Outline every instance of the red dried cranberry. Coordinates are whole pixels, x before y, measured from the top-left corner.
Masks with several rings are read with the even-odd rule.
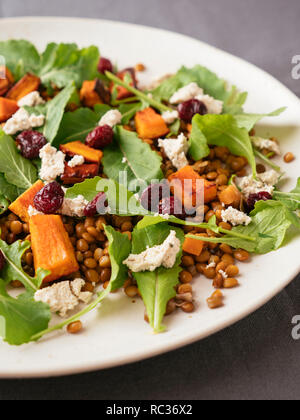
[[[186,217],[186,213],[183,207],[181,202],[173,196],[169,197],[167,197],[162,199],[159,205],[159,214],[167,214],[175,216],[178,218],[184,218]]]
[[[182,103],[178,106],[178,110],[180,118],[184,121],[188,123],[190,123],[191,122],[194,115],[198,114],[203,115],[207,114],[208,111],[206,106],[203,102],[196,99],[193,99]]]
[[[109,145],[113,142],[113,134],[114,136],[113,130],[110,126],[106,125],[102,126],[100,126],[96,128],[90,133],[88,135],[85,142],[87,146],[97,149],[101,149]]]
[[[40,133],[36,131],[22,131],[24,132],[20,133],[16,139],[16,141],[21,151],[21,153],[25,158],[30,159],[35,159],[39,157],[39,151],[46,145],[47,141],[45,137]]]
[[[64,197],[64,192],[61,186],[55,181],[48,184],[34,196],[34,207],[39,211],[45,214],[53,214],[57,212],[61,207],[63,203]]]
[[[265,191],[264,192],[260,192],[258,193],[252,194],[248,197],[247,204],[248,211],[250,212],[255,208],[255,204],[259,201],[265,201],[272,200],[272,195],[269,193]]]
[[[106,197],[105,193],[101,192],[85,207],[84,211],[84,215],[87,217],[92,217],[96,215],[97,213],[101,214],[105,214],[105,207]]]
[[[5,265],[6,261],[2,252],[1,250],[0,252],[0,271],[3,270],[3,269]]]
[[[168,184],[166,183],[156,183],[158,184],[153,184],[146,188],[142,194],[141,197],[140,201],[142,205],[145,209],[153,212],[157,212],[158,210],[159,203],[163,198],[171,196],[170,195],[170,188]]]
[[[110,60],[106,58],[102,57],[101,57],[98,64],[98,69],[99,73],[105,74],[106,71],[113,72],[113,66]]]

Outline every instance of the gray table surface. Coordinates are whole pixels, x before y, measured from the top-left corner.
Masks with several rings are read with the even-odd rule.
[[[300,342],[292,340],[291,333],[293,316],[300,314],[300,276],[280,294],[261,309],[241,322],[207,339],[179,350],[148,360],[130,365],[104,371],[68,377],[36,380],[22,380],[0,381],[0,399],[195,399],[298,399],[300,395]],[[169,29],[195,37],[246,59],[271,73],[300,96],[300,82],[291,78],[291,58],[300,53],[299,32],[300,0],[113,0],[0,0],[0,17],[23,16],[70,16],[100,18],[124,21]]]

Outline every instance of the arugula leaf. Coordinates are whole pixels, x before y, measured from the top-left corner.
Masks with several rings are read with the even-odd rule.
[[[4,279],[6,284],[10,283],[11,281],[18,280],[23,284],[28,292],[36,292],[40,287],[45,277],[50,274],[49,271],[39,268],[37,271],[36,277],[32,277],[25,273],[22,267],[21,259],[23,255],[31,246],[30,242],[26,241],[23,242],[19,241],[14,242],[12,245],[8,245],[5,241],[0,240],[0,249],[2,252],[6,262],[1,274]]]
[[[98,48],[94,46],[82,49],[79,49],[76,44],[60,44],[50,43],[42,54],[41,57],[40,68],[38,73],[44,85],[49,86],[54,83],[59,88],[65,87],[73,80],[78,88],[81,86],[84,80],[91,80],[98,76],[97,67],[100,56]]]
[[[296,188],[291,191],[290,193],[281,192],[276,190],[273,194],[273,198],[283,203],[289,210],[294,211],[299,210],[300,208],[300,178],[298,178],[297,184]]]
[[[158,156],[156,152],[151,150],[150,146],[142,141],[137,135],[136,133],[125,130],[122,126],[117,126],[115,129],[114,143],[106,148],[105,148],[102,162],[105,174],[110,178],[116,181],[120,182],[120,172],[126,172],[128,185],[149,184],[153,179],[161,180],[163,177],[161,166],[162,159]]]
[[[81,311],[70,318],[46,330],[39,332],[31,337],[32,340],[36,340],[49,333],[63,328],[67,325],[77,320],[94,309],[108,296],[110,292],[122,287],[128,276],[128,269],[123,263],[130,253],[131,247],[130,241],[127,235],[116,231],[112,227],[108,226],[104,228],[109,242],[109,253],[112,265],[112,270],[110,282],[107,288],[102,292],[98,296],[93,302]]]
[[[277,201],[270,200],[268,201],[260,201],[256,204],[255,208],[250,214],[252,221],[248,226],[241,226],[235,227],[225,236],[218,238],[200,238],[205,241],[215,243],[225,243],[235,248],[241,248],[252,253],[265,254],[276,250],[280,248],[285,240],[287,231],[292,225],[300,229],[300,219],[282,203]],[[188,236],[199,240],[199,236],[187,235]],[[231,237],[232,233],[234,235],[240,235],[240,237]],[[253,239],[251,241],[243,237],[246,236]]]
[[[246,129],[238,127],[237,123],[232,115],[196,115],[193,119],[192,124],[197,127],[194,130],[194,135],[192,138],[192,152],[197,160],[206,156],[207,149],[205,147],[205,139],[209,145],[225,146],[234,154],[238,156],[243,156],[247,158],[252,168],[253,174],[256,177],[256,163],[252,145],[249,135]],[[198,146],[199,150],[196,151]]]
[[[241,107],[244,103],[247,97],[247,93],[238,94],[235,88],[230,91],[227,90],[225,81],[219,78],[215,73],[200,65],[196,65],[195,67],[191,68],[182,67],[177,73],[177,74],[165,80],[162,84],[152,91],[153,96],[157,100],[169,101],[172,95],[179,89],[190,83],[195,82],[208,94],[213,97],[224,102],[224,112],[229,112],[235,104],[239,105],[233,110],[236,112],[241,111]]]
[[[0,42],[0,55],[4,57],[7,66],[12,72],[17,80],[24,76],[27,72],[36,73],[38,70],[40,62],[40,56],[34,45],[29,42],[25,40],[10,40]]]
[[[88,179],[81,183],[75,185],[67,190],[66,197],[69,198],[74,198],[81,194],[87,201],[92,201],[99,192],[105,192],[108,203],[108,213],[116,215],[129,216],[146,215],[151,214],[145,209],[144,209],[133,193],[129,191],[122,185],[111,179],[103,179],[99,177],[96,177],[92,179]]]
[[[60,126],[64,113],[65,108],[69,101],[75,90],[75,86],[73,82],[71,82],[53,99],[49,103],[47,107],[46,121],[43,132],[45,136],[49,143],[52,143],[56,136]]]
[[[168,269],[161,267],[153,272],[132,273],[136,280],[144,302],[146,307],[150,325],[156,333],[164,332],[165,328],[161,323],[166,312],[166,307],[169,300],[176,296],[176,292],[175,288],[179,281],[179,275],[182,270],[179,266],[182,253],[181,250],[177,257],[176,265],[172,268]],[[171,227],[165,222],[164,224],[150,226],[144,229],[135,229],[133,233],[133,237],[132,254],[139,254],[147,249],[147,247],[151,247],[162,244],[167,238],[172,230],[176,230],[176,235],[180,240],[183,245],[184,235],[181,229]]]
[[[262,119],[266,117],[278,116],[282,114],[286,109],[286,107],[282,108],[278,109],[273,112],[266,114],[251,114],[247,113],[239,114],[234,116],[237,122],[237,125],[241,128],[245,128],[249,133],[257,123]]]
[[[97,105],[95,108],[95,112],[87,108],[80,108],[73,112],[69,112],[65,113],[63,117],[57,134],[52,144],[57,147],[61,144],[65,144],[69,142],[76,141],[85,141],[86,137],[97,125],[99,121],[104,114],[111,109],[108,105]]]
[[[1,129],[0,132],[0,173],[4,173],[5,178],[8,183],[25,190],[31,187],[37,179],[37,171],[34,165],[30,161],[19,154],[18,150],[14,141],[11,137],[6,135]]]
[[[7,211],[9,206],[9,201],[2,195],[0,195],[0,215],[1,215]]]
[[[190,146],[189,149],[189,155],[196,161],[200,160],[206,157],[210,154],[210,150],[208,144],[208,142],[201,129],[196,118],[194,116],[192,123],[192,129],[189,141]]]
[[[4,175],[0,173],[0,194],[10,201],[11,202],[15,201],[25,190],[21,188],[19,188],[7,182]]]
[[[5,341],[11,345],[21,345],[32,341],[32,336],[47,328],[51,317],[50,309],[49,306],[41,302],[36,302],[33,297],[33,293],[26,293],[19,296],[15,299],[8,294],[6,290],[4,281],[0,279],[0,335]]]

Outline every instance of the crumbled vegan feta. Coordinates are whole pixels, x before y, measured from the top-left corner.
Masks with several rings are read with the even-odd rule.
[[[81,302],[88,304],[92,297],[92,293],[88,292],[83,292],[81,291],[85,283],[83,279],[78,278],[73,281],[64,281],[42,289],[37,291],[34,296],[35,300],[48,304],[52,313],[58,313],[61,317],[65,317],[68,312],[72,310]]]
[[[174,110],[175,111],[165,111],[162,115],[162,117],[166,123],[166,124],[170,125],[171,124],[177,119],[179,118],[179,114],[178,111]]]
[[[80,218],[84,216],[84,210],[88,203],[90,203],[81,195],[79,195],[75,198],[64,198],[63,204],[60,210],[59,211],[60,214],[71,217],[78,217]]]
[[[122,263],[127,265],[132,272],[153,271],[162,266],[166,268],[172,268],[175,264],[177,255],[180,250],[180,240],[176,236],[176,231],[171,231],[169,236],[161,245],[148,248],[140,254],[132,254]]]
[[[33,91],[18,101],[18,106],[21,107],[27,106],[32,107],[34,107],[40,105],[45,104],[45,102],[43,98],[41,97],[39,92],[37,91]]]
[[[223,279],[227,279],[228,277],[228,276],[225,271],[221,270],[219,270],[218,273],[222,275]]]
[[[76,155],[68,162],[68,166],[72,168],[76,167],[77,166],[82,165],[85,161],[84,157],[80,155]]]
[[[125,157],[122,158],[122,163],[124,164],[128,162],[127,158]]]
[[[45,119],[45,115],[30,115],[24,108],[20,108],[5,124],[3,128],[4,132],[8,135],[13,135],[21,131],[29,130],[32,128],[39,127],[44,125]]]
[[[208,95],[199,95],[194,98],[204,103],[207,109],[209,115],[210,114],[221,114],[223,111],[223,101],[217,100],[214,98]]]
[[[256,194],[260,192],[267,192],[272,195],[274,191],[274,187],[277,183],[279,179],[279,175],[273,170],[257,175],[258,179],[257,180],[252,177],[252,175],[240,178],[237,178],[237,185],[239,186],[246,198],[252,194]]]
[[[248,215],[232,207],[230,207],[225,210],[222,210],[221,214],[223,222],[228,222],[232,224],[234,226],[242,225],[246,225],[246,226],[250,224],[252,220]]]
[[[120,124],[122,120],[122,114],[117,110],[110,110],[102,117],[99,123],[99,126],[110,125],[108,126],[113,127],[116,125]]]
[[[189,148],[189,144],[187,139],[184,134],[180,134],[177,139],[159,139],[158,142],[159,147],[163,148],[164,152],[171,161],[174,167],[175,167],[179,170],[188,165],[188,161],[186,157]]]
[[[203,95],[204,93],[203,89],[198,86],[197,83],[193,82],[183,87],[173,94],[173,95],[170,99],[170,103],[173,104],[178,104],[187,101],[191,100],[200,95]]]
[[[261,150],[265,149],[278,155],[280,155],[281,154],[280,147],[276,142],[269,139],[265,139],[260,137],[251,137],[251,140],[254,146]]]
[[[278,183],[280,176],[277,172],[271,169],[271,170],[265,172],[260,174],[258,174],[258,178],[264,183],[268,185],[274,186],[275,185]]]
[[[40,215],[45,214],[41,212],[37,210],[37,209],[30,205],[27,210],[27,212],[30,218],[31,217],[36,215]]]
[[[53,147],[48,143],[40,150],[39,154],[42,161],[41,167],[40,174],[41,179],[48,182],[54,181],[57,177],[63,174],[65,169],[65,161],[66,155],[62,152]]]

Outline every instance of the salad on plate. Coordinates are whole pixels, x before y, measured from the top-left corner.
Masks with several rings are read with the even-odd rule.
[[[287,164],[297,157],[282,148],[277,138],[262,138],[255,133],[255,125],[265,117],[274,118],[284,112],[283,108],[264,114],[246,114],[243,109],[248,94],[228,84],[207,68],[197,65],[192,68],[182,67],[176,74],[168,75],[146,87],[140,87],[138,75],[146,69],[143,63],[121,70],[107,58],[101,57],[96,45],[81,49],[75,44],[50,43],[42,54],[27,40],[0,41],[0,55],[6,64],[0,67],[0,334],[8,344],[17,345],[37,341],[49,333],[66,328],[69,333],[81,332],[83,315],[99,307],[109,294],[123,291],[130,300],[142,299],[145,306],[145,326],[158,334],[165,330],[164,317],[179,310],[187,314],[192,313],[199,303],[193,293],[193,284],[205,277],[212,281],[212,296],[201,297],[212,310],[224,305],[223,289],[239,287],[239,263],[249,261],[252,255],[274,252],[286,243],[292,230],[300,230],[300,178],[292,192],[281,192],[280,185],[285,175],[275,158],[282,156]]]

